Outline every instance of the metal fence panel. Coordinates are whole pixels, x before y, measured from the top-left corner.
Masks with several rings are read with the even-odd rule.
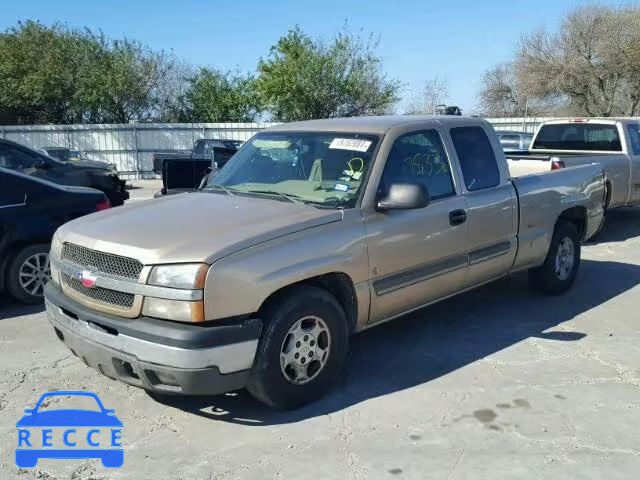
[[[119,172],[125,177],[146,177],[155,176],[152,172],[152,156],[153,152],[172,151],[190,151],[195,141],[202,138],[247,140],[260,130],[275,124],[269,123],[208,123],[162,124],[147,123],[139,124],[67,125],[0,126],[0,137],[20,143],[33,148],[58,146],[83,151],[92,159],[116,164]]]

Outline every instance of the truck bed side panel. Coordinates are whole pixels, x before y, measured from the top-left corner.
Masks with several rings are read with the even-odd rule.
[[[586,225],[585,238],[590,238],[597,230],[603,218],[604,183],[601,165],[584,165],[577,167],[569,168],[512,179],[518,195],[520,216],[518,229],[519,246],[513,269],[517,270],[537,266],[543,263],[546,256],[557,219],[563,212],[574,207],[586,208]]]
[[[513,178],[552,170],[551,169],[551,159],[557,159],[562,161],[566,167],[572,167],[597,163],[601,164],[610,185],[610,200],[609,207],[613,208],[629,204],[629,184],[631,176],[629,157],[624,154],[600,154],[584,155],[552,153],[534,155],[507,155],[507,161],[510,173]]]

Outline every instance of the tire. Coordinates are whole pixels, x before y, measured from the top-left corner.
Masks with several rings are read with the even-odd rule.
[[[37,244],[24,247],[15,254],[8,267],[6,282],[7,289],[10,295],[16,300],[21,303],[34,304],[42,303],[44,299],[44,284],[50,279],[49,256],[50,246],[47,244]]]
[[[349,331],[344,311],[334,296],[322,289],[310,286],[300,286],[291,289],[265,309],[263,319],[265,323],[251,371],[247,388],[252,395],[262,402],[276,409],[292,409],[316,400],[326,393],[332,383],[336,380],[344,365],[348,349]]]
[[[574,283],[580,265],[580,238],[576,228],[572,223],[561,221],[556,225],[545,261],[542,266],[529,270],[529,279],[534,288],[545,294],[552,295],[558,295],[567,291]]]

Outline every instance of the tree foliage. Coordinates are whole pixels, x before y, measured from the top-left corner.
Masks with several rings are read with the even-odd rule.
[[[0,124],[56,123],[124,123],[136,121],[193,122],[242,122],[271,117],[277,120],[290,120],[386,113],[397,100],[398,82],[387,79],[381,70],[381,60],[375,54],[376,42],[370,37],[366,42],[347,32],[339,34],[328,43],[312,39],[296,27],[273,46],[268,57],[259,61],[257,77],[234,71],[225,72],[214,68],[195,68],[162,51],[155,51],[132,39],[111,40],[98,31],[72,29],[62,24],[48,26],[28,20],[0,33]]]
[[[266,59],[261,59],[258,65],[257,89],[261,97],[275,119],[285,121],[378,114],[387,112],[398,99],[399,82],[387,79],[381,70],[381,60],[375,53],[377,43],[370,37],[366,42],[346,31],[339,34],[329,42],[314,40],[296,27],[278,41],[271,49]]]
[[[172,60],[166,54],[151,51],[138,42],[130,40],[110,41],[102,34],[84,30],[71,30],[60,24],[45,26],[36,22],[29,21],[17,25],[0,35],[0,119],[5,123],[117,123],[153,118],[163,101],[158,95],[172,65]]]
[[[515,59],[515,72],[519,83],[526,94],[533,98],[566,100],[570,109],[576,113],[596,116],[637,115],[640,102],[640,7],[633,5],[621,7],[611,7],[591,5],[574,9],[562,23],[558,32],[536,31],[523,37]]]
[[[524,115],[528,108],[526,95],[522,91],[516,80],[513,70],[513,65],[509,63],[504,63],[490,69],[483,76],[482,86],[479,96],[480,103],[483,113],[490,116],[502,116],[507,117]]]
[[[206,68],[202,68],[195,76],[190,79],[190,87],[186,95],[188,103],[190,121],[203,122],[250,122],[255,121],[260,111],[260,102],[254,87],[255,81],[252,76],[244,76],[236,72],[222,72]]]

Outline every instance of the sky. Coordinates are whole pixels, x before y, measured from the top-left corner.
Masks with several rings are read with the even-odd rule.
[[[259,59],[267,55],[270,47],[295,24],[314,37],[329,39],[342,30],[346,22],[352,32],[379,36],[378,53],[383,61],[383,70],[388,77],[400,80],[403,85],[398,112],[413,96],[418,95],[426,81],[435,77],[446,80],[449,91],[447,104],[460,106],[465,114],[472,114],[478,105],[477,96],[484,72],[497,64],[511,59],[522,34],[541,28],[552,30],[559,28],[563,16],[574,7],[589,3],[612,5],[631,2],[624,0],[581,1],[577,0],[331,0],[245,0],[207,1],[185,0],[176,1],[122,0],[1,0],[0,31],[12,26],[19,20],[38,20],[44,23],[63,22],[72,27],[85,27],[102,31],[112,38],[130,37],[141,41],[154,49],[170,51],[180,58],[195,65],[254,72]]]

